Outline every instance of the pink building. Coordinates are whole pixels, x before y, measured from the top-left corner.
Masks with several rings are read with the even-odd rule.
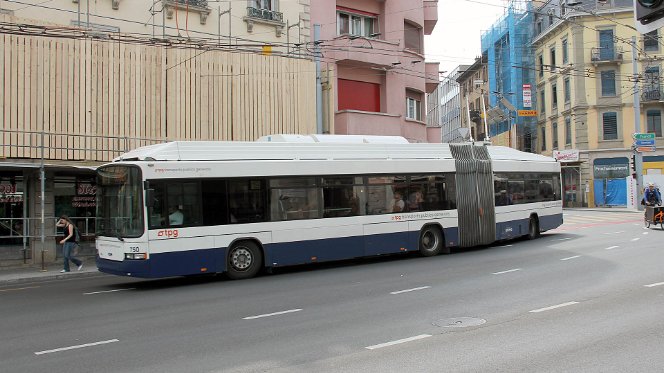
[[[426,94],[434,91],[439,83],[438,63],[424,63],[424,35],[430,35],[437,22],[438,0],[311,0],[312,41],[314,24],[321,24],[320,40],[323,57],[322,62],[336,73],[336,94],[333,132],[337,134],[397,135],[405,137],[412,142],[441,142],[441,131],[439,127],[426,127]]]

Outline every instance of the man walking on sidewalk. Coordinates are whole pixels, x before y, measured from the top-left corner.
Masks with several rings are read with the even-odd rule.
[[[65,215],[62,215],[56,225],[58,227],[65,227],[65,237],[60,242],[63,246],[64,267],[61,273],[70,272],[69,262],[70,260],[77,266],[77,270],[81,270],[83,266],[82,260],[73,257],[73,251],[77,244],[79,235],[77,229],[69,218]]]

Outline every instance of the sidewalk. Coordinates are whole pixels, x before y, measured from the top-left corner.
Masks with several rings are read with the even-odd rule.
[[[44,272],[39,265],[35,265],[27,267],[13,267],[4,269],[0,268],[0,286],[33,282],[37,282],[58,280],[85,277],[107,276],[98,271],[95,264],[94,259],[90,260],[85,260],[81,270],[77,271],[76,266],[71,263],[71,271],[67,273],[61,273],[63,263],[53,263],[46,265]]]
[[[582,207],[576,208],[563,208],[563,211],[586,211],[607,212],[630,213],[643,213],[643,211],[640,211],[635,208],[631,207],[596,207],[592,208]]]

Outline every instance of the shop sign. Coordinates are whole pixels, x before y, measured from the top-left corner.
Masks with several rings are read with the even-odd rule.
[[[17,185],[15,184],[0,184],[0,194],[13,194],[17,192]]]
[[[523,107],[528,109],[532,107],[532,96],[531,85],[529,84],[524,84],[522,85],[523,97]]]
[[[619,157],[615,158],[602,158],[594,160],[593,173],[595,179],[618,179],[628,177],[630,174],[629,163],[629,159],[625,157]]]
[[[554,150],[553,153],[553,157],[557,160],[562,163],[571,162],[578,162],[579,160],[579,150]]]
[[[77,194],[72,200],[72,207],[76,207],[80,208],[87,207],[96,207],[96,193],[97,189],[96,185],[88,183],[80,183],[77,185],[76,194]]]

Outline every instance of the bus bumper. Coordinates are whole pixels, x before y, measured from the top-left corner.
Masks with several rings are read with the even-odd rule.
[[[99,271],[105,273],[121,276],[137,277],[144,278],[150,278],[150,260],[133,260],[115,261],[104,259],[97,257],[96,260],[96,264]]]

